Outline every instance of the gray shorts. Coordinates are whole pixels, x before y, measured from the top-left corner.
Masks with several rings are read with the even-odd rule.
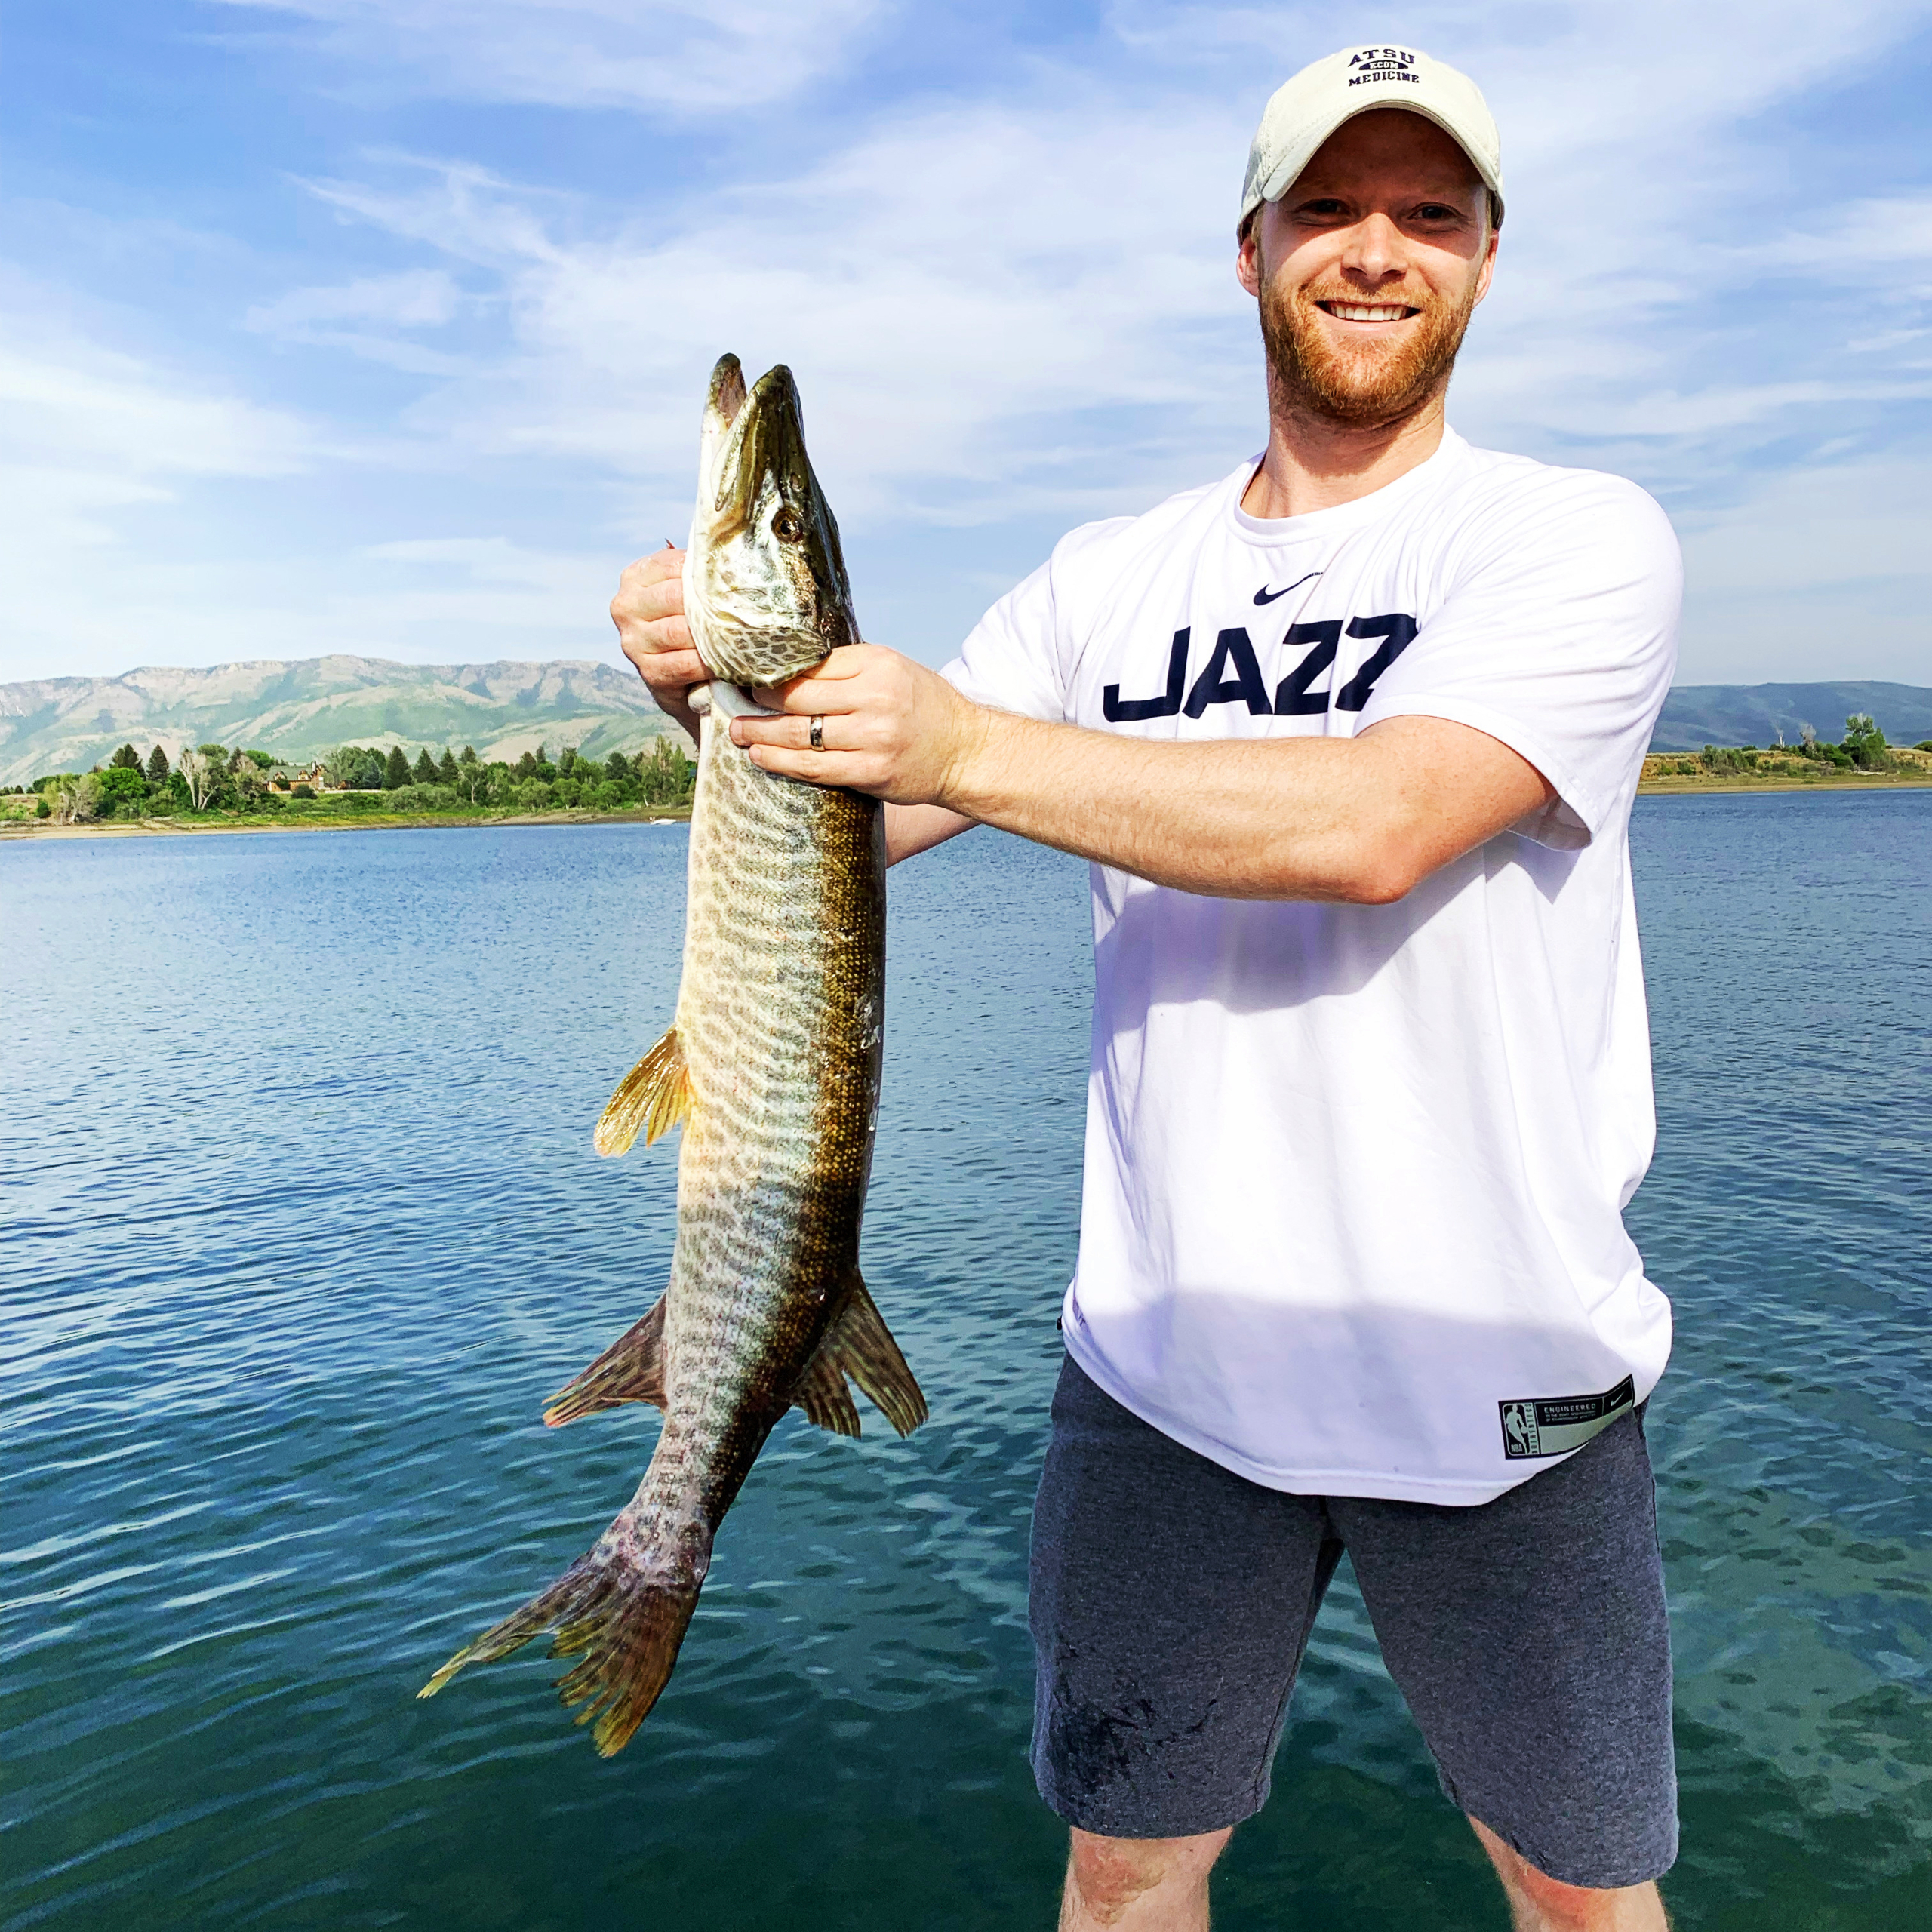
[[[1321,1600],[1343,1549],[1348,1551],[1389,1670],[1420,1727],[1449,1798],[1549,1876],[1580,1887],[1623,1887],[1660,1876],[1674,1862],[1678,1844],[1669,1639],[1650,1467],[1640,1411],[1612,1424],[1578,1452],[1486,1505],[1466,1506],[1290,1494],[1257,1485],[1174,1441],[1117,1403],[1067,1359],[1052,1404],[1052,1434],[1034,1516],[1030,1621],[1038,1661],[1032,1761],[1041,1796],[1072,1825],[1110,1837],[1189,1836],[1238,1823],[1263,1804],[1294,1682]]]

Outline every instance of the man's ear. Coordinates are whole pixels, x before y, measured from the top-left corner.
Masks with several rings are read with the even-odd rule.
[[[1260,228],[1263,205],[1250,211],[1238,230],[1237,278],[1247,294],[1258,298],[1264,271],[1260,257]]]
[[[1488,229],[1484,245],[1483,261],[1478,273],[1478,283],[1475,301],[1478,303],[1487,296],[1493,278],[1500,238],[1498,229],[1492,225]]]

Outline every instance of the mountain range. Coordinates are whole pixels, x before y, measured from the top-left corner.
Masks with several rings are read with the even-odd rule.
[[[1846,717],[1854,713],[1870,714],[1893,743],[1909,745],[1932,737],[1932,688],[1879,681],[1677,687],[1669,694],[1652,738],[1654,751],[1701,749],[1705,745],[1768,746],[1781,731],[1786,743],[1797,743],[1807,723],[1821,740],[1837,743],[1843,735]]]
[[[568,743],[594,757],[637,749],[671,728],[629,669],[580,660],[429,666],[336,654],[305,660],[251,660],[202,669],[142,668],[116,678],[60,678],[0,685],[0,785],[22,784],[48,772],[85,771],[129,741],[143,755],[158,741],[173,759],[183,746],[209,742],[267,751],[293,763],[321,755],[339,743],[457,749],[470,744],[485,758],[513,759],[543,743],[554,753]],[[1670,692],[1652,740],[1653,749],[1672,750],[1798,740],[1805,724],[1835,741],[1849,713],[1871,712],[1894,743],[1912,743],[1932,736],[1932,688],[1880,681],[1681,686]]]
[[[340,743],[459,749],[467,743],[485,758],[513,760],[543,743],[553,755],[568,743],[592,756],[635,750],[671,728],[631,669],[582,660],[416,666],[345,654],[301,660],[250,660],[201,669],[142,668],[115,678],[65,677],[0,685],[0,785],[23,784],[45,773],[88,770],[129,741],[143,755],[158,741],[172,760],[183,747],[210,742],[263,750],[293,763],[321,755]]]

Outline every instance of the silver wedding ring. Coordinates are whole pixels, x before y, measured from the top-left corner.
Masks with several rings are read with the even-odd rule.
[[[823,715],[814,715],[810,718],[808,737],[809,746],[815,751],[823,752],[825,749],[823,732],[824,721]]]

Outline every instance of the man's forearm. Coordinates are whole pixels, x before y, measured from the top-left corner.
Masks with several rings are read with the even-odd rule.
[[[1170,886],[1215,897],[1377,901],[1399,897],[1411,884],[1385,791],[1391,781],[1375,746],[1364,740],[1318,739],[1190,744],[1158,743],[983,710],[977,743],[955,761],[942,802],[968,817]]]
[[[977,820],[936,804],[888,804],[884,808],[888,865],[894,865],[974,828]]]
[[[1540,774],[1511,747],[1482,731],[1434,717],[1398,717],[1353,736],[1164,743],[1030,719],[977,705],[931,670],[877,646],[839,648],[812,672],[761,697],[773,712],[732,719],[731,734],[762,769],[808,782],[865,790],[903,809],[888,820],[889,849],[899,857],[975,823],[989,824],[1162,884],[1208,896],[1383,903],[1399,898],[1438,868],[1521,820],[1554,795]]]

